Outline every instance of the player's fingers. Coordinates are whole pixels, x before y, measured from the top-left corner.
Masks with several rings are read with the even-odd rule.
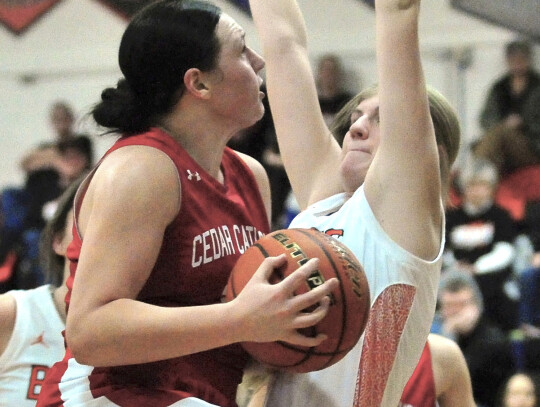
[[[327,339],[327,335],[320,333],[314,337],[310,337],[303,335],[300,332],[296,331],[290,335],[285,341],[294,345],[302,346],[307,347],[313,347],[317,346]]]
[[[298,287],[306,283],[307,278],[317,270],[319,263],[319,259],[315,258],[310,259],[300,267],[296,270],[290,274],[279,283],[280,286],[290,294],[292,295]]]
[[[320,301],[318,306],[314,310],[310,312],[300,312],[293,322],[293,328],[298,329],[305,328],[313,326],[319,323],[327,314],[330,304],[330,298],[327,296]]]
[[[306,309],[320,302],[324,298],[331,295],[332,291],[338,288],[339,283],[338,279],[334,277],[326,281],[320,285],[303,294],[296,295],[290,299],[290,306],[293,311],[298,312]]]
[[[274,257],[275,256],[265,258],[257,270],[254,274],[252,278],[261,281],[268,281],[270,277],[274,270],[285,265],[286,261],[286,257],[284,253],[279,255]]]

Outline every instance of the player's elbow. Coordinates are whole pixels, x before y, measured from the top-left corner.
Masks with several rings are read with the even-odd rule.
[[[97,336],[95,331],[91,325],[81,320],[68,319],[66,324],[65,337],[67,346],[75,359],[78,363],[86,365],[96,366],[99,364],[94,356],[99,354],[97,347]]]

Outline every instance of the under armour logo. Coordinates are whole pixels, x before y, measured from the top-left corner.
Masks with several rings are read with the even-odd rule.
[[[188,180],[192,180],[195,176],[196,181],[200,181],[201,179],[201,177],[198,172],[194,172],[193,174],[188,168],[187,172],[188,176]]]

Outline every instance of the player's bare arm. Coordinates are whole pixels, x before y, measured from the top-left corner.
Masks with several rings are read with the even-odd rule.
[[[319,105],[316,87],[308,56],[308,46],[305,26],[297,4],[287,0],[255,0],[250,2],[252,12],[262,45],[266,63],[267,88],[281,154],[295,195],[302,210],[308,205],[342,190],[338,174],[340,158],[340,149],[325,123]]]
[[[438,253],[442,230],[441,187],[437,146],[428,105],[426,86],[421,63],[417,28],[421,0],[376,0],[376,27],[377,43],[376,47],[379,85],[380,143],[377,154],[366,176],[365,185],[366,196],[377,218],[390,237],[407,250],[423,259],[434,259]]]

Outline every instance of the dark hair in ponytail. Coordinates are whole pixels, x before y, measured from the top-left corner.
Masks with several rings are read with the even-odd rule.
[[[109,128],[111,132],[133,134],[146,131],[155,124],[159,117],[169,112],[183,94],[184,88],[183,82],[186,71],[191,68],[197,68],[204,72],[216,68],[220,45],[215,31],[222,11],[218,7],[204,1],[194,0],[158,0],[145,7],[135,15],[123,35],[119,51],[119,65],[124,76],[115,87],[105,89],[101,95],[101,101],[92,110],[93,119],[100,125]]]

